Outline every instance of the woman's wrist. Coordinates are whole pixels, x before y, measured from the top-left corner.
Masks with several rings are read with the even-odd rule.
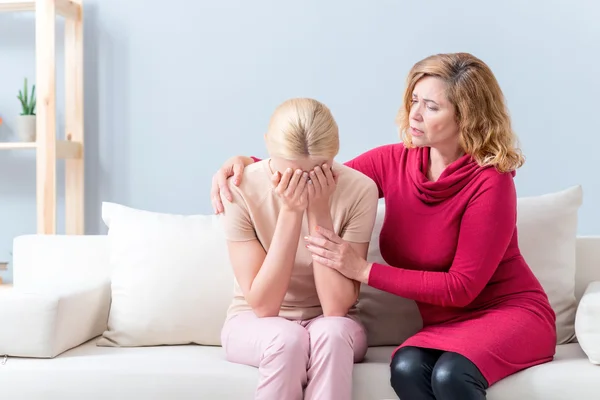
[[[309,203],[307,210],[309,217],[318,218],[318,219],[330,217],[331,213],[330,211],[329,204],[327,203],[312,204],[312,205]]]
[[[366,266],[365,266],[357,280],[363,283],[368,285],[369,281],[370,273],[372,269],[374,263],[366,262]]]
[[[280,215],[282,215],[285,217],[296,218],[300,218],[303,216],[304,210],[295,208],[291,208],[285,205],[283,205],[280,211]]]
[[[310,206],[307,210],[307,218],[310,232],[313,233],[317,226],[319,226],[331,230],[333,229],[333,223],[331,215],[329,208],[317,208],[311,209]]]

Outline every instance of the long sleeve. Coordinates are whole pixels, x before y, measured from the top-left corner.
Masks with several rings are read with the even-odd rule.
[[[390,158],[394,158],[399,159],[399,156],[395,153],[402,150],[403,146],[400,144],[393,144],[380,146],[366,152],[346,162],[345,165],[362,173],[370,178],[376,183],[379,193],[379,198],[384,197],[384,193],[386,173],[386,166],[388,167],[394,163],[390,163]]]
[[[421,271],[417,269],[390,266],[374,263],[370,272],[369,286],[420,302],[443,306],[463,307],[469,304],[478,296],[490,280],[503,258],[515,232],[517,200],[513,179],[510,174],[499,174],[484,181],[477,193],[471,199],[461,219],[457,248],[452,264],[447,272]]]

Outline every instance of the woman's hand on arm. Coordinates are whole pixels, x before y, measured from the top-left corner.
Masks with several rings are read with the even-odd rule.
[[[351,208],[351,216],[343,228],[342,237],[338,236],[332,229],[319,223],[317,228],[306,239],[308,249],[312,254],[314,263],[331,272],[336,278],[345,277],[352,285],[352,293],[349,286],[345,286],[345,298],[348,302],[346,304],[348,308],[356,301],[360,290],[360,284],[368,281],[370,264],[366,259],[378,208],[378,189],[374,182],[370,181],[360,190],[355,193],[355,203]]]
[[[345,316],[357,299],[359,291],[359,283],[348,278],[336,271],[321,264],[317,261],[313,261],[313,268],[316,288],[325,316]],[[331,230],[333,226],[330,207],[330,198],[336,188],[337,177],[328,165],[317,167],[310,173],[310,180],[308,186],[308,205],[307,214],[309,226],[310,236],[319,236],[315,229],[318,225]]]
[[[368,283],[369,275],[372,264],[366,260],[369,243],[354,243],[344,240],[332,231],[319,225],[316,230],[320,236],[312,235],[306,238],[307,247],[312,254],[313,260],[325,266],[338,272],[348,278],[356,281],[360,283]]]
[[[273,181],[276,193],[281,196],[284,201],[284,205],[279,213],[273,238],[268,252],[266,252],[258,240],[242,241],[228,241],[229,253],[234,273],[246,300],[258,317],[268,317],[277,316],[288,288],[289,282],[295,261],[301,229],[303,215],[308,203],[306,187],[307,177],[299,173],[288,171],[281,176],[274,176]],[[227,216],[228,209],[233,209],[234,205],[226,205],[225,218],[231,218],[235,216]]]
[[[219,214],[224,211],[224,207],[222,201],[223,196],[230,202],[232,201],[232,195],[227,182],[229,177],[233,177],[233,184],[237,186],[241,183],[242,175],[244,168],[249,165],[255,162],[251,157],[239,156],[234,156],[225,162],[221,168],[213,175],[211,189],[211,202],[215,213]]]

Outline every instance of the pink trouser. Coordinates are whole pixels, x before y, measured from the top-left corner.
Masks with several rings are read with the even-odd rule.
[[[279,317],[258,318],[253,311],[239,313],[225,322],[222,332],[222,344],[228,361],[258,367],[259,378],[255,399],[260,400],[318,400],[350,400],[352,396],[353,363],[363,361],[367,348],[367,341],[365,331],[361,324],[348,317],[319,317],[305,321],[294,321]]]

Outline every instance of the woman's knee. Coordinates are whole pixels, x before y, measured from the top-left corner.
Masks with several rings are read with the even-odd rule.
[[[269,344],[264,351],[264,357],[276,356],[280,357],[282,356],[287,359],[299,361],[304,360],[308,360],[310,344],[309,343],[309,335],[305,328],[295,322],[287,321],[279,326],[279,331],[272,338]]]
[[[354,354],[355,361],[364,357],[367,349],[367,342],[366,333],[362,325],[350,318],[346,317],[322,317],[314,320],[308,327],[311,347],[313,349],[317,348],[325,351],[329,353],[333,353],[341,351],[352,351]]]
[[[454,392],[459,393],[469,390],[482,392],[486,390],[488,386],[487,380],[483,376],[475,364],[465,357],[459,354],[450,352],[446,352],[440,358],[433,369],[431,381],[434,393],[450,393]]]
[[[430,372],[432,367],[423,350],[415,347],[404,347],[397,350],[392,359],[390,365],[390,370],[392,382],[413,382],[418,380]]]

